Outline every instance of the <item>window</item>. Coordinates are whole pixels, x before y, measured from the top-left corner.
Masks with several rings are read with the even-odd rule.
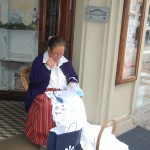
[[[6,91],[10,90],[17,91],[23,91],[22,82],[21,84],[20,76],[20,72],[25,66],[29,66],[37,55],[38,54],[38,50],[39,20],[39,1],[37,0],[24,1],[20,0],[0,0],[0,90],[4,90]]]
[[[146,5],[147,0],[124,0],[124,4],[122,21],[121,32],[119,49],[118,60],[116,78],[116,83],[117,85],[120,84],[136,80],[137,78],[138,67],[140,54],[141,44],[143,31],[143,27],[145,15],[145,11]]]

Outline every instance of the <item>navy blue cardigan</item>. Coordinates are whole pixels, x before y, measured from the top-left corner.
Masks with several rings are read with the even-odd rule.
[[[27,91],[25,96],[26,96],[25,105],[25,109],[28,113],[28,111],[34,99],[39,95],[45,91],[48,85],[50,80],[51,70],[48,70],[43,62],[43,54],[38,56],[37,56],[33,62],[29,78],[30,82],[29,87]],[[78,82],[78,76],[74,70],[74,69],[71,63],[69,61],[64,63],[60,66],[60,67],[62,71],[66,77],[67,83],[72,82]]]

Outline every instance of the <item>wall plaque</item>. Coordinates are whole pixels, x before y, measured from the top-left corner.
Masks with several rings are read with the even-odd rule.
[[[100,22],[104,22],[104,23],[108,22],[109,12],[110,12],[109,8],[103,7],[89,6],[87,6],[85,10],[85,20],[88,21]]]

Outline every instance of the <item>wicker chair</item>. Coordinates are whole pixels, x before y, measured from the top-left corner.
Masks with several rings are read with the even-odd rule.
[[[27,91],[27,90],[29,86],[29,76],[31,69],[30,67],[27,67],[23,69],[20,74],[21,80],[25,91]]]

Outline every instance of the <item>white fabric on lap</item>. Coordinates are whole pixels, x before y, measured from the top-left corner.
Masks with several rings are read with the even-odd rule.
[[[71,124],[75,122],[77,125],[77,126],[76,130],[80,130],[85,124],[87,121],[85,109],[84,104],[81,98],[74,92],[69,90],[67,90],[59,92],[59,97],[61,97],[63,101],[63,103],[59,103],[56,99],[51,91],[50,92],[46,92],[46,94],[50,99],[51,97],[52,103],[52,109],[53,119],[55,122],[56,126],[61,128],[62,126],[62,133],[65,133],[68,128]],[[71,132],[71,128],[69,131]]]
[[[75,126],[71,126],[71,129],[70,127],[69,132],[75,131],[76,130],[80,130],[82,127],[81,138],[81,142],[80,140],[81,145],[84,150],[96,150],[97,139],[101,128],[101,126],[97,125],[93,125],[87,122],[86,114],[84,104],[81,98],[74,92],[70,90],[66,90],[66,91],[59,92],[59,96],[63,99],[63,103],[59,103],[55,98],[52,93],[53,92],[49,92],[48,91],[47,96],[51,98],[52,102],[52,110],[53,118],[56,124],[56,127],[51,130],[54,131],[60,134],[68,132],[68,129],[70,125],[74,122],[77,123],[77,129]],[[111,133],[112,131],[112,127],[108,127],[103,131],[100,143],[100,149],[98,150],[129,150],[127,145],[121,142]]]

